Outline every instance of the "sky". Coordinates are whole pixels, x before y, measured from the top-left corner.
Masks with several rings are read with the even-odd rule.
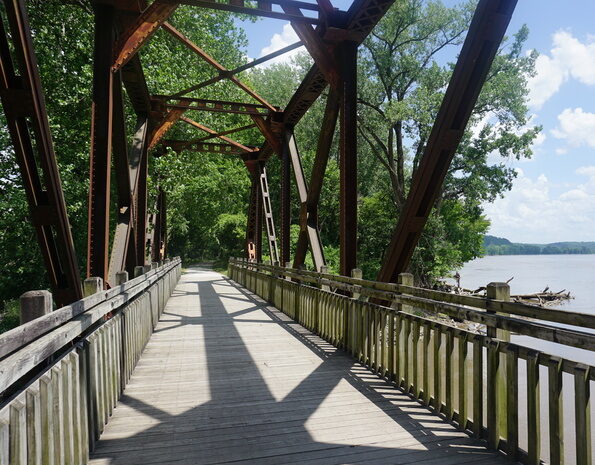
[[[595,16],[595,0],[519,0],[508,31],[511,35],[526,23],[530,31],[525,51],[536,49],[540,55],[536,63],[537,75],[529,81],[531,123],[544,126],[533,147],[534,153],[532,160],[517,161],[505,160],[518,171],[512,190],[493,203],[485,205],[485,211],[492,224],[489,233],[517,242],[542,243],[561,241],[595,241],[595,27],[592,20]],[[254,23],[242,22],[249,39],[248,55],[253,58],[260,57],[298,40],[289,23],[278,20],[264,19]],[[335,7],[346,9],[351,2],[332,0]],[[457,4],[456,0],[443,0],[448,4]],[[276,60],[289,59],[285,56]]]

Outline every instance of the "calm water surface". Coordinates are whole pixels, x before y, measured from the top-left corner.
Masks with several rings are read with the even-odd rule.
[[[575,298],[559,308],[595,314],[595,255],[520,255],[516,256],[490,256],[474,260],[466,264],[460,272],[462,286],[467,288],[474,289],[493,281],[506,281],[512,277],[515,278],[510,282],[511,294],[518,294],[538,292],[549,286],[551,291],[557,292],[563,289],[570,291]]]
[[[470,289],[475,289],[490,282],[498,281],[502,282],[514,277],[510,283],[511,294],[518,294],[531,293],[542,291],[547,285],[553,293],[566,289],[575,298],[556,307],[562,309],[595,314],[595,255],[518,255],[516,256],[490,256],[474,260],[466,264],[459,272],[461,276],[461,286]],[[550,353],[585,363],[595,365],[595,355],[591,352],[522,336],[513,336],[513,341]]]

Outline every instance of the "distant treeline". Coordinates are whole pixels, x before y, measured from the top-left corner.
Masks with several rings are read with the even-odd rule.
[[[547,244],[537,244],[511,243],[508,239],[487,235],[484,238],[484,247],[486,255],[543,255],[566,254],[595,254],[595,242],[559,242]]]

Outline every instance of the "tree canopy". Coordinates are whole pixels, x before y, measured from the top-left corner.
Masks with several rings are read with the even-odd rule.
[[[458,49],[464,39],[476,1],[469,0],[451,8],[436,0],[409,0],[396,2],[358,51],[358,144],[359,194],[358,261],[367,278],[375,278],[409,188],[451,74]],[[481,206],[508,191],[516,174],[506,161],[531,156],[531,146],[540,129],[532,125],[527,110],[527,78],[533,74],[536,55],[522,52],[529,31],[524,27],[507,39],[498,54],[475,109],[468,130],[456,154],[440,196],[414,256],[412,271],[426,283],[482,253],[483,236],[489,225]],[[93,12],[88,1],[31,0],[27,3],[58,162],[81,271],[85,264],[93,37]],[[169,250],[187,260],[221,259],[242,254],[250,180],[241,159],[223,155],[172,151],[150,160],[151,196],[159,183],[167,193]],[[29,219],[25,195],[9,138],[4,113],[0,111],[0,258],[4,271],[0,277],[0,302],[13,299],[26,290],[46,287],[43,264]],[[215,75],[213,69],[161,29],[140,52],[150,91],[154,94],[172,94]],[[181,5],[170,21],[225,66],[231,68],[247,62],[245,34],[231,15]],[[240,77],[274,105],[285,106],[312,62],[308,56],[298,56],[294,61],[244,72]],[[335,138],[319,207],[321,237],[331,270],[338,269],[338,202],[339,196],[338,137]],[[312,168],[324,106],[325,95],[317,101],[295,129],[306,175]],[[243,101],[248,97],[226,79],[189,95],[199,97]],[[218,131],[248,124],[241,115],[214,116],[204,112],[188,112],[190,117]],[[278,212],[279,161],[273,156],[267,164],[274,212]],[[189,140],[204,134],[180,121],[166,137]],[[262,138],[255,128],[236,135],[241,144],[260,145]],[[299,211],[298,201],[292,201],[292,235],[297,238]],[[127,130],[130,138],[134,128],[133,111],[127,102]]]

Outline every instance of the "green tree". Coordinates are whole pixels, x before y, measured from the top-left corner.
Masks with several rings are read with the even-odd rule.
[[[402,209],[409,190],[412,175],[417,169],[454,66],[448,59],[462,43],[476,4],[473,0],[449,8],[439,1],[409,0],[394,5],[365,42],[360,52],[359,122],[360,134],[370,153],[385,169],[390,181],[390,190],[395,218]],[[525,55],[522,51],[529,30],[524,26],[510,39],[506,39],[495,59],[471,117],[468,129],[455,155],[429,223],[414,256],[411,270],[424,281],[443,274],[482,253],[482,237],[489,225],[482,214],[481,203],[492,201],[511,188],[516,173],[504,161],[531,157],[531,144],[542,128],[530,124],[527,105],[527,80],[534,72],[536,53]]]
[[[82,276],[85,265],[87,229],[87,206],[89,167],[94,20],[91,1],[29,0],[27,6],[35,51],[39,65],[55,150]],[[245,214],[248,194],[248,176],[241,160],[212,154],[194,154],[183,152],[150,159],[150,207],[152,207],[158,183],[164,186],[168,197],[170,249],[172,254],[182,254],[186,257],[211,258],[218,248],[217,224],[222,225],[220,214]],[[3,111],[0,111],[0,256],[4,271],[0,277],[0,311],[8,300],[16,298],[26,290],[48,288],[45,269],[30,220],[24,189],[14,155]],[[217,71],[161,29],[140,52],[150,91],[153,95],[173,93],[214,76]],[[171,19],[172,23],[224,65],[231,68],[245,62],[246,37],[242,29],[237,26],[233,15],[180,5]],[[235,116],[214,116],[205,112],[188,112],[188,116],[219,131],[247,124],[246,118]],[[190,95],[243,101],[247,96],[227,80]],[[205,135],[184,123],[179,123],[167,137],[189,139]],[[127,135],[131,139],[134,128],[135,117],[126,97]],[[261,142],[256,129],[241,135],[243,143],[253,144]],[[112,183],[112,220],[115,220],[116,200],[115,183]]]

